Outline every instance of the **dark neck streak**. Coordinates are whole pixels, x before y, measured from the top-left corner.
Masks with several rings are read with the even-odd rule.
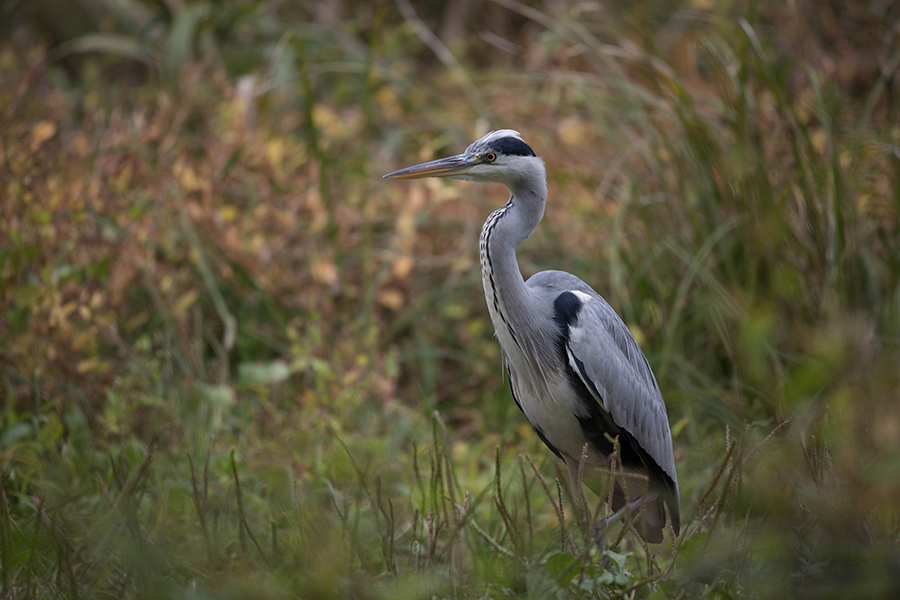
[[[505,205],[491,214],[485,222],[480,237],[479,249],[485,290],[488,302],[492,304],[494,314],[498,315],[517,347],[522,350],[515,333],[505,312],[508,306],[501,307],[501,294],[497,286],[498,280],[509,280],[511,274],[513,280],[518,279],[522,286],[524,289],[524,283],[516,262],[513,248],[512,262],[515,270],[515,274],[505,272],[504,266],[497,270],[499,265],[495,263],[494,258],[503,252],[492,238],[497,227],[501,222],[506,221],[505,226],[511,218],[510,213],[513,209],[512,197]],[[501,324],[495,322],[495,328],[499,328]]]
[[[518,178],[505,182],[511,191],[508,202],[489,216],[482,229],[480,240],[480,254],[483,283],[493,322],[503,351],[507,353],[515,351],[526,361],[536,352],[534,340],[541,338],[540,321],[534,313],[533,299],[524,281],[516,259],[516,247],[534,232],[543,215],[547,192],[545,171],[541,159],[534,159],[527,169],[520,169]]]
[[[480,241],[480,248],[483,282],[487,299],[491,305],[494,324],[499,334],[503,328],[509,333],[509,338],[525,356],[531,355],[530,348],[525,348],[528,336],[536,333],[528,330],[534,326],[532,300],[524,281],[516,259],[516,247],[533,232],[543,213],[543,201],[536,206],[513,195],[507,203],[488,217],[482,230]],[[502,347],[504,340],[502,334],[500,339]],[[513,348],[504,348],[507,352]]]

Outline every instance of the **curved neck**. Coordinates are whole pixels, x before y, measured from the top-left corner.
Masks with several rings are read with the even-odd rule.
[[[491,253],[510,257],[515,263],[515,248],[532,234],[543,217],[547,195],[546,176],[543,162],[536,158],[530,169],[517,175],[515,179],[503,182],[509,187],[511,193],[508,203],[488,217],[482,229],[482,242],[489,242]]]
[[[527,328],[530,321],[528,314],[531,309],[530,298],[516,259],[515,250],[518,245],[533,233],[543,216],[546,198],[546,185],[543,169],[529,180],[517,181],[515,185],[510,185],[511,195],[508,202],[489,216],[482,229],[480,240],[480,255],[484,290],[495,328],[499,333],[508,328],[511,337],[515,339],[515,331],[519,326]],[[499,337],[503,346],[503,334]]]

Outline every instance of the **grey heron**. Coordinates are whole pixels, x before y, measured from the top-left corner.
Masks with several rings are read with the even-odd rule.
[[[481,272],[487,304],[500,346],[514,400],[541,439],[566,465],[574,486],[579,485],[578,469],[587,444],[586,472],[609,466],[615,438],[619,445],[618,466],[632,477],[616,477],[613,489],[611,510],[618,515],[630,510],[636,515],[635,526],[645,540],[656,543],[662,542],[667,512],[676,536],[680,529],[680,502],[671,435],[665,404],[650,365],[623,321],[600,295],[578,277],[566,272],[553,270],[538,272],[525,281],[516,262],[516,247],[533,233],[544,215],[547,192],[545,164],[515,130],[500,130],[491,132],[470,145],[464,153],[402,169],[383,176],[392,180],[436,177],[505,184],[510,190],[509,200],[485,220],[479,240]],[[596,491],[589,476],[583,481]]]

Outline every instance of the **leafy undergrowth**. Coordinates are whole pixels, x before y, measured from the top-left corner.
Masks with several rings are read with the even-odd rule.
[[[900,587],[900,151],[897,16],[888,5],[848,2],[839,15],[804,3],[692,4],[694,12],[657,2],[599,11],[587,4],[561,6],[551,14],[510,0],[492,2],[449,51],[427,29],[443,15],[434,8],[359,3],[351,20],[265,0],[158,4],[121,0],[113,10],[100,3],[18,3],[0,27],[0,392],[3,399],[0,438],[0,597],[370,598],[469,597],[675,598],[892,597]],[[587,541],[579,507],[605,515],[597,497],[575,498],[558,461],[541,445],[509,398],[482,295],[475,248],[482,218],[506,197],[501,187],[428,180],[401,186],[379,178],[392,169],[458,151],[489,128],[517,128],[548,164],[550,197],[545,221],[518,253],[524,273],[563,268],[593,284],[623,316],[654,367],[669,408],[684,512],[681,536],[648,548],[624,523],[606,530],[603,549]]]

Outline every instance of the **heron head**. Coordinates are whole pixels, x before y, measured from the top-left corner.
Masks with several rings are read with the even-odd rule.
[[[390,179],[414,179],[430,177],[439,177],[480,182],[500,182],[512,188],[519,182],[525,181],[537,176],[543,178],[545,174],[543,162],[523,140],[518,132],[513,130],[497,130],[489,133],[469,146],[464,153],[398,170],[383,176]]]

